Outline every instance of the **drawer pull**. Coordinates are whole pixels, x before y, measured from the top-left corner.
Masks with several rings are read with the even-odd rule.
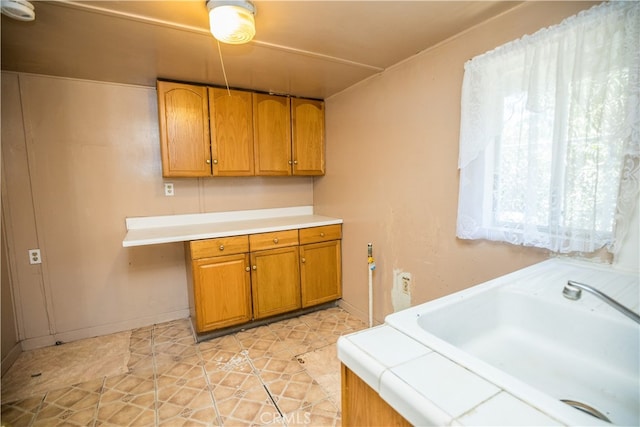
[[[274,244],[278,244],[279,241],[278,238],[274,238],[273,240]]]
[[[322,231],[320,234],[320,237],[324,237],[325,235],[324,231],[323,233]]]
[[[219,248],[220,251],[223,251],[224,249],[224,245],[220,245]]]

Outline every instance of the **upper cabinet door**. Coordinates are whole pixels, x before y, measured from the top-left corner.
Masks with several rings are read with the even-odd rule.
[[[207,87],[169,82],[157,81],[157,87],[159,120],[163,177],[191,177],[212,176],[209,125],[209,116],[207,98]]]
[[[293,175],[324,175],[325,171],[325,161],[324,136],[325,132],[324,119],[324,102],[313,100],[294,98],[291,101],[292,120],[293,152]]]
[[[291,142],[291,126],[290,99],[287,97],[253,93],[254,125],[255,175],[269,175],[284,176],[292,174]]]
[[[214,176],[249,176],[254,175],[253,124],[252,94],[248,92],[215,88],[209,88],[209,107],[211,126],[211,151]]]

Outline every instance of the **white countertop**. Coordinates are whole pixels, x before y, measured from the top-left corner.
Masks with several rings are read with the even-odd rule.
[[[340,337],[337,344],[339,359],[374,390],[393,408],[413,425],[438,425],[442,426],[487,425],[499,426],[522,425],[524,419],[527,425],[563,425],[562,423],[483,378],[388,325],[383,325]]]
[[[317,215],[313,214],[313,206],[294,207],[195,214],[172,215],[148,217],[134,217],[126,219],[127,233],[123,241],[123,246],[127,247],[148,245],[242,235],[330,225],[343,223],[342,219]]]

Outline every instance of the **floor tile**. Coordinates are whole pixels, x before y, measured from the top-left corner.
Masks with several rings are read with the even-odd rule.
[[[290,413],[305,407],[327,399],[327,395],[317,382],[305,371],[301,371],[292,375],[283,377],[272,382],[267,383],[267,387],[270,391],[273,398],[276,404],[283,414]]]
[[[6,404],[2,404],[2,408],[0,417],[3,423],[6,423],[14,427],[30,426],[33,421],[37,412],[39,411],[45,396],[43,395],[13,402]]]
[[[341,427],[341,414],[335,403],[328,399],[308,406],[304,407],[297,411],[284,416],[285,421],[289,427],[310,426],[337,427]]]
[[[340,396],[339,371],[335,343],[339,336],[365,327],[363,322],[341,309],[333,308],[196,343],[189,318],[130,330],[128,372],[50,391],[29,399],[2,403],[2,422],[13,427],[50,426],[86,426],[101,427],[144,426],[340,426]]]
[[[103,386],[104,379],[96,379],[96,380],[83,383],[61,389],[51,391],[47,393],[42,404],[39,409],[33,425],[57,425],[62,424],[83,426],[92,423],[95,416]]]
[[[287,350],[273,354],[269,356],[258,357],[252,360],[253,367],[257,372],[259,376],[264,383],[269,383],[282,378],[285,376],[288,377],[304,369],[293,355]]]
[[[118,401],[113,401],[99,407],[97,415],[96,425],[101,426],[131,426],[154,425],[156,421],[155,407],[148,407],[140,406],[132,402]]]
[[[300,365],[321,387],[333,403],[340,407],[341,397],[341,389],[340,362],[337,356],[337,348],[335,343],[297,357],[297,361]]]

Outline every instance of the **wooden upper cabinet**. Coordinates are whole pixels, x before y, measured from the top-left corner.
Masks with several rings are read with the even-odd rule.
[[[324,101],[313,100],[257,93],[241,90],[233,90],[157,80],[158,107],[163,177],[245,176],[262,175],[325,175],[325,164]]]
[[[292,174],[291,143],[291,124],[290,101],[288,97],[254,93],[253,98],[254,136],[255,175],[287,176]]]
[[[291,103],[292,127],[293,175],[324,175],[325,171],[325,155],[324,140],[325,136],[324,105],[323,101],[296,98],[292,98]]]
[[[192,177],[211,176],[211,159],[209,127],[209,116],[206,87],[186,84],[158,81],[157,86],[159,120],[163,177]]]
[[[254,176],[254,152],[252,96],[251,92],[213,88],[208,88],[209,94],[209,110],[211,126],[211,149],[213,172],[213,176]]]

